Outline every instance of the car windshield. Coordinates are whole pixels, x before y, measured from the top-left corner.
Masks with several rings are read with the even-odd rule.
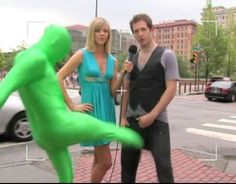
[[[226,89],[231,87],[232,83],[230,82],[222,81],[218,81],[213,83],[212,82],[211,87],[223,88]]]

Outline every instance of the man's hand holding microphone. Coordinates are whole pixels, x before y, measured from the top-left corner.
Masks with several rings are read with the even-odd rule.
[[[129,48],[129,54],[127,60],[123,63],[122,67],[122,71],[121,69],[123,75],[124,75],[128,72],[131,72],[133,68],[133,56],[136,54],[137,50],[137,46],[133,45],[132,44]],[[125,117],[125,116],[122,111],[124,110],[124,112],[127,110],[122,109],[123,104],[123,100],[127,100],[126,101],[129,99],[123,99],[123,94],[121,98],[120,111],[120,126],[124,127],[128,126],[128,122],[126,118]],[[124,88],[125,90],[125,85]],[[127,108],[126,106],[125,108]]]

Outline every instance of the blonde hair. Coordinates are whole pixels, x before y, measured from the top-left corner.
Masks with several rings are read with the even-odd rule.
[[[96,17],[96,18],[92,20],[89,26],[88,31],[86,45],[87,50],[94,52],[96,50],[95,37],[95,31],[103,26],[107,26],[108,28],[108,39],[104,46],[106,54],[110,54],[111,44],[111,30],[110,25],[107,20],[101,17]]]

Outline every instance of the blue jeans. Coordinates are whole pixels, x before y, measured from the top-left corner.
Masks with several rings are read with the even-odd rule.
[[[129,123],[129,127],[137,132],[141,135],[144,140],[144,149],[150,150],[155,162],[156,170],[158,178],[160,183],[174,183],[174,178],[173,176],[170,152],[170,144],[169,127],[168,123],[163,122],[156,120],[150,127],[144,128],[140,128],[136,119],[136,117],[129,117],[127,119]],[[140,159],[141,154],[141,150],[128,147],[122,146],[121,157],[121,183],[135,183],[136,175],[137,170]]]

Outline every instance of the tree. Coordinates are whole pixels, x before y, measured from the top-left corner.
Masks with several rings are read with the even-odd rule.
[[[224,62],[226,56],[227,50],[225,49],[227,46],[227,40],[225,39],[224,32],[223,28],[217,24],[217,21],[213,12],[211,0],[207,0],[207,6],[203,10],[202,20],[202,24],[198,25],[198,31],[194,39],[194,44],[193,42],[194,47],[198,47],[202,49],[204,52],[205,58],[201,61],[207,61],[199,65],[205,65],[205,73],[206,81],[207,81],[209,74],[216,75],[223,74]]]
[[[12,52],[17,53],[24,50],[28,47],[27,43],[24,41],[22,41],[21,44],[17,45],[16,48],[12,48],[12,50],[11,48]]]
[[[188,78],[193,77],[193,74],[191,73],[190,66],[189,62],[185,60],[183,56],[179,55],[177,55],[177,59],[178,63],[179,73],[181,78]]]
[[[0,70],[2,70],[4,66],[4,57],[2,51],[0,49]]]
[[[119,62],[118,65],[118,71],[120,71],[123,63],[128,57],[128,52],[124,51],[126,52],[122,51],[124,52],[121,52],[118,54],[118,58],[117,58]]]
[[[225,72],[226,76],[235,78],[236,80],[236,76],[233,76],[234,72],[236,69],[236,27],[235,18],[233,12],[229,12],[228,17],[226,24],[225,35],[226,35],[227,45],[227,56],[225,62],[226,67],[226,71]]]
[[[71,50],[69,55],[62,61],[57,63],[55,66],[56,73],[57,72],[66,64],[66,62],[70,59],[71,55],[72,57],[74,53],[71,51],[73,50]]]
[[[0,56],[1,60],[0,58],[0,69],[8,70],[12,67],[16,54],[26,49],[27,46],[25,42],[20,43],[22,44],[16,46],[16,48],[12,48],[11,50],[13,51],[9,52],[0,52],[1,55]]]

